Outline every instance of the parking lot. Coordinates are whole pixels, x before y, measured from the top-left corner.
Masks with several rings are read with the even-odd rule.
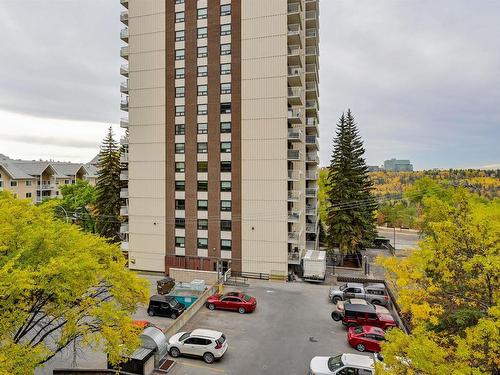
[[[257,298],[258,304],[255,313],[241,315],[236,312],[201,309],[182,330],[189,331],[199,327],[221,331],[227,336],[229,348],[221,360],[211,365],[205,364],[201,359],[179,358],[171,373],[176,375],[225,374],[251,375],[258,374],[306,374],[311,358],[318,355],[329,355],[347,352],[356,353],[348,344],[346,338],[346,330],[340,322],[335,322],[329,317],[334,305],[327,299],[329,286],[303,283],[284,283],[250,280],[251,285],[241,290]],[[225,291],[237,290],[233,288],[226,288]]]

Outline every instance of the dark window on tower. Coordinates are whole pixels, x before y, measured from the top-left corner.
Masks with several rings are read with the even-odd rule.
[[[198,219],[197,224],[197,229],[200,230],[208,230],[208,220],[206,219]]]
[[[220,74],[223,75],[231,74],[231,64],[229,63],[225,63],[220,65]]]
[[[231,83],[221,83],[220,88],[220,93],[223,94],[230,94],[231,92]]]
[[[230,220],[221,220],[220,225],[220,226],[221,231],[231,231],[232,229],[232,225]]]
[[[221,142],[220,147],[220,152],[223,153],[231,153],[231,142]]]
[[[197,190],[200,191],[208,191],[208,181],[198,181],[197,184]]]
[[[185,219],[183,218],[176,218],[175,221],[175,228],[185,228]]]
[[[204,142],[201,142],[197,143],[197,152],[200,153],[207,153],[208,151],[208,143]]]
[[[175,202],[175,209],[178,210],[185,210],[185,200],[183,199],[176,199]]]
[[[230,15],[231,13],[231,4],[224,4],[226,5],[221,5],[220,10],[220,14],[221,16]]]
[[[231,211],[232,206],[231,201],[227,200],[222,200],[220,203],[220,207],[221,211]]]
[[[208,209],[208,201],[206,200],[198,200],[197,202],[197,206],[198,210],[203,211],[207,211]]]
[[[183,143],[176,143],[175,146],[175,153],[178,154],[184,154],[185,148],[185,144]]]
[[[184,135],[185,133],[185,124],[176,124],[175,127],[175,134],[178,135]]]
[[[185,163],[183,162],[176,162],[175,165],[175,172],[180,173],[184,173],[185,171]]]
[[[204,173],[208,172],[208,162],[206,161],[198,161],[197,164],[197,172]]]
[[[231,112],[231,103],[221,103],[220,106],[220,113],[223,114],[230,114]]]
[[[221,161],[221,169],[220,167],[221,172],[231,172],[231,162],[229,161]]]
[[[220,184],[221,192],[231,192],[231,188],[232,186],[231,181],[221,181]]]
[[[223,133],[230,133],[231,131],[231,122],[221,122],[220,125],[220,132]]]
[[[197,126],[198,134],[207,134],[208,132],[208,124],[206,123],[198,123]]]
[[[185,191],[185,181],[175,181],[175,191]]]

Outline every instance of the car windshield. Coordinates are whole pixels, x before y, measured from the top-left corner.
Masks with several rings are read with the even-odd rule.
[[[179,306],[181,304],[175,299],[170,301],[169,302],[170,307],[174,308]]]
[[[185,332],[179,339],[179,341],[183,341],[189,337],[191,332]]]
[[[363,333],[363,327],[357,327],[354,329],[354,333],[356,334],[360,334]]]
[[[244,301],[248,302],[250,301],[252,297],[248,295],[244,295],[243,298]]]
[[[340,289],[342,291],[343,291],[347,288],[347,284],[345,284],[341,286]]]
[[[337,355],[339,356],[331,357],[329,358],[328,362],[328,366],[329,370],[333,372],[334,371],[340,368],[344,365],[341,359],[341,355]]]

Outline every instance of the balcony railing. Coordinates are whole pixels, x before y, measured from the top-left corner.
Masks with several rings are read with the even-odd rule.
[[[300,238],[300,233],[296,232],[288,232],[288,242],[298,242]]]
[[[129,140],[127,136],[122,136],[120,139],[120,144],[124,146],[128,145],[129,144]]]
[[[129,103],[128,98],[126,99],[122,99],[120,105],[120,109],[124,111],[128,111],[129,105]]]
[[[298,67],[288,67],[288,76],[300,76],[302,74],[303,70],[302,68]]]
[[[300,252],[289,252],[288,255],[288,262],[300,263],[301,258],[300,256]]]
[[[317,180],[318,178],[318,172],[316,171],[306,171],[306,179],[311,180]]]
[[[120,15],[120,21],[126,25],[128,25],[128,11],[122,11]]]
[[[123,58],[128,59],[129,53],[129,47],[127,46],[122,46],[120,52],[120,56]]]
[[[288,14],[295,13],[301,12],[301,4],[299,3],[290,3],[292,4],[288,4]]]
[[[306,241],[306,249],[309,250],[316,250],[316,241]]]
[[[128,93],[129,89],[128,88],[128,80],[126,81],[121,82],[120,87],[120,92],[123,93]]]
[[[306,197],[316,197],[317,193],[317,188],[306,188]]]
[[[318,50],[317,47],[313,46],[310,46],[306,47],[306,55],[316,55],[318,54]]]
[[[306,102],[306,108],[309,109],[313,109],[317,110],[318,109],[318,105],[317,100],[309,100],[307,101]]]
[[[120,215],[123,216],[128,216],[129,213],[128,206],[122,206],[120,209]]]
[[[297,170],[289,170],[288,173],[288,181],[299,181],[301,176],[301,171]]]
[[[294,24],[292,25],[288,25],[288,34],[289,36],[300,35],[301,31],[301,27],[300,24]]]
[[[288,191],[288,201],[298,201],[300,198],[301,192],[299,191]]]
[[[128,118],[121,118],[120,121],[120,127],[123,128],[128,128],[129,122]]]
[[[120,74],[123,76],[128,77],[129,69],[128,64],[122,64],[120,67]]]
[[[120,162],[123,163],[128,163],[129,158],[128,157],[128,153],[122,153],[120,156]]]
[[[318,33],[317,29],[306,29],[306,37],[317,37]]]
[[[318,163],[319,161],[318,155],[315,153],[309,153],[307,154],[306,155],[306,160],[307,162],[311,162]]]
[[[317,206],[312,206],[308,205],[307,207],[306,205],[306,215],[316,215],[317,213]]]
[[[300,150],[289,149],[287,154],[288,158],[288,160],[297,161],[302,159],[302,154]]]
[[[306,138],[306,145],[311,145],[315,146],[316,149],[319,149],[319,144],[318,139],[316,135],[307,135]]]
[[[303,134],[302,130],[293,128],[289,129],[288,130],[288,140],[293,141],[301,141],[303,138]]]
[[[316,11],[312,10],[313,11],[307,11],[306,14],[306,20],[316,20],[318,17],[318,13]]]
[[[306,232],[312,233],[316,233],[317,226],[316,223],[306,223]]]
[[[301,49],[300,46],[294,45],[296,46],[289,46],[288,49],[288,55],[291,56],[299,56],[300,54]]]
[[[129,196],[129,192],[127,188],[122,188],[120,192],[120,198],[125,199],[127,199]]]
[[[124,251],[128,251],[129,249],[129,242],[127,241],[122,241],[121,244],[121,250]]]
[[[303,93],[303,92],[302,88],[296,87],[289,87],[288,90],[288,98],[295,97],[301,98]]]
[[[127,28],[125,28],[120,31],[120,38],[125,41],[128,41],[129,35],[129,29]]]
[[[299,221],[300,219],[300,212],[293,211],[289,211],[288,214],[288,222],[292,222],[295,223]]]
[[[123,181],[128,181],[129,177],[129,175],[128,171],[122,171],[120,174],[120,180]]]
[[[122,223],[120,227],[120,233],[124,234],[129,233],[129,224],[127,223]]]
[[[301,111],[297,109],[289,109],[288,112],[288,119],[300,119],[301,117]]]
[[[316,91],[318,90],[318,86],[316,82],[314,81],[309,81],[311,82],[306,82],[306,90],[309,91]]]

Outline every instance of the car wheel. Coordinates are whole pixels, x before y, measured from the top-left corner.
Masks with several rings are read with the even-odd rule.
[[[153,317],[154,315],[154,314],[153,310],[148,310],[147,312],[149,316]]]
[[[331,316],[334,321],[338,321],[341,320],[342,317],[341,316],[337,311],[335,311],[331,313]]]
[[[243,307],[239,307],[238,310],[239,313],[241,314],[245,314],[246,312],[246,311]]]
[[[208,309],[213,310],[215,310],[215,305],[211,303],[207,305]]]
[[[332,298],[332,302],[336,304],[338,302],[342,300],[342,298],[338,296],[336,296]]]
[[[180,356],[180,352],[178,348],[174,347],[172,347],[169,351],[169,352],[172,357],[176,358]]]
[[[208,352],[203,355],[203,357],[204,361],[209,364],[213,363],[215,360],[215,358],[213,354]]]
[[[357,344],[356,347],[357,350],[361,352],[364,352],[366,348],[365,347],[363,344]]]
[[[173,313],[172,313],[170,317],[172,319],[176,319],[177,318],[177,314]]]
[[[373,300],[372,303],[374,305],[382,305],[381,302],[377,300]]]

